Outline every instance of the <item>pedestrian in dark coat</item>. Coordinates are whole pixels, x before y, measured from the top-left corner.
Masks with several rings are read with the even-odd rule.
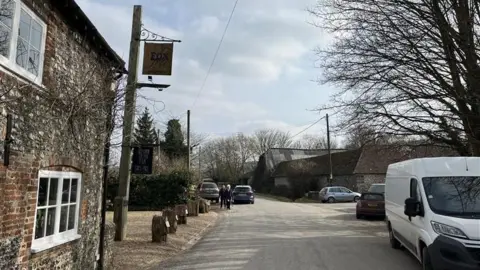
[[[232,191],[229,184],[228,186],[227,184],[227,187],[224,192],[224,195],[226,202],[227,209],[231,209],[231,201],[233,198]]]
[[[224,194],[226,189],[224,184],[223,186],[222,184],[222,186],[219,192],[220,202],[220,208],[222,208],[226,205],[225,202],[225,198]]]

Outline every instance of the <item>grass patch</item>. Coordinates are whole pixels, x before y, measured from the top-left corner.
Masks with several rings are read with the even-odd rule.
[[[259,193],[255,194],[260,197],[262,197],[283,202],[294,202],[290,199],[285,197],[279,196],[268,194],[257,194]]]

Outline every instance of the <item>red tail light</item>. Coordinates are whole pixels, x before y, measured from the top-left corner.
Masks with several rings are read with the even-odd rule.
[[[247,192],[247,195],[251,196],[253,193],[251,192]]]

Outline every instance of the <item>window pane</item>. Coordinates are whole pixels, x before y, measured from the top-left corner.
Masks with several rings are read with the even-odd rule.
[[[77,187],[78,179],[72,179],[71,185],[70,198],[70,202],[76,202],[77,198]]]
[[[11,31],[4,26],[5,25],[0,24],[0,54],[6,57],[9,57],[10,49],[11,35]]]
[[[51,235],[54,233],[55,219],[55,211],[56,211],[55,207],[51,208],[48,208],[47,215],[46,235],[47,236]]]
[[[22,8],[21,13],[21,15],[19,29],[19,36],[23,38],[25,41],[29,41],[30,39],[31,18]]]
[[[38,197],[37,206],[45,206],[46,204],[47,198],[48,182],[48,178],[40,178],[39,185],[38,193]]]
[[[16,1],[10,0],[2,0],[0,3],[0,21],[11,29],[14,16],[15,2]]]
[[[58,184],[58,178],[52,178],[50,179],[49,196],[48,205],[53,205],[57,204],[57,200]]]
[[[63,178],[63,183],[62,200],[62,204],[68,203],[69,201],[69,197],[70,183],[70,179],[66,178],[64,180]]]
[[[39,23],[34,20],[32,20],[32,27],[30,39],[30,43],[35,49],[40,50],[42,37],[43,28],[42,27]]]
[[[27,68],[28,52],[27,46],[26,42],[19,38],[17,43],[17,47],[16,62],[18,65],[24,68]]]
[[[44,237],[45,221],[45,215],[46,209],[37,209],[36,221],[35,228],[35,239],[37,239],[43,237]]]
[[[68,210],[68,206],[62,206],[61,209],[60,225],[59,232],[63,232],[66,231],[67,226]]]
[[[28,60],[28,65],[27,63],[28,68],[27,70],[31,73],[35,75],[38,75],[39,69],[39,63],[40,55],[39,51],[38,51],[32,47],[30,47],[29,55]]]
[[[76,213],[75,214],[76,206],[77,205],[71,205],[69,210],[68,225],[68,230],[70,230],[74,228],[75,223],[75,219]]]

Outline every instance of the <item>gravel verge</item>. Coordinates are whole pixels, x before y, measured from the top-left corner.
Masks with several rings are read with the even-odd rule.
[[[197,217],[187,217],[187,225],[179,225],[176,234],[168,234],[167,243],[160,244],[151,242],[151,224],[153,216],[161,214],[160,212],[128,212],[127,238],[121,242],[114,242],[114,265],[115,269],[127,270],[130,269],[146,269],[158,264],[176,255],[182,251],[189,248],[199,240],[206,232],[216,222],[218,215],[216,211],[211,211],[206,214],[201,214]],[[107,212],[107,220],[113,221],[113,212]]]

